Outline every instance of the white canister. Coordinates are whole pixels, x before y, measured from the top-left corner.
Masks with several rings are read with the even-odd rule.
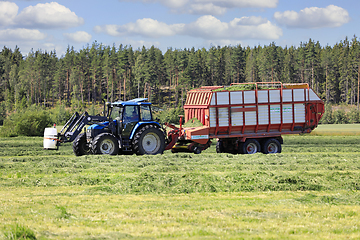
[[[55,128],[45,128],[44,133],[44,139],[43,143],[44,149],[58,149],[58,146],[57,141],[58,143],[57,134],[57,129]]]

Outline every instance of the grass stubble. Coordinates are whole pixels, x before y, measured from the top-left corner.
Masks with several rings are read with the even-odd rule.
[[[356,239],[360,236],[359,155],[359,136],[322,135],[284,136],[283,153],[272,155],[255,154],[249,155],[216,154],[214,146],[198,156],[186,153],[172,154],[168,152],[160,156],[90,156],[74,157],[70,145],[61,146],[59,151],[42,151],[42,138],[0,138],[0,223],[0,238],[11,239],[15,231],[22,231],[29,234],[33,232],[37,239],[152,239],[156,238],[171,239],[310,239]]]

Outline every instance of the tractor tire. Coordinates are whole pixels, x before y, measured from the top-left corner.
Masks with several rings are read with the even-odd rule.
[[[163,154],[165,147],[165,138],[164,134],[157,126],[153,125],[147,125],[140,128],[140,129],[135,135],[133,139],[133,148],[134,152],[138,155],[142,155],[146,154],[148,155]]]
[[[80,133],[75,139],[72,146],[74,154],[77,156],[87,155],[91,154],[91,150],[88,144],[87,143],[86,138],[86,134],[84,133]]]
[[[277,153],[281,153],[281,146],[280,142],[276,139],[274,138],[270,138],[265,141],[262,147],[262,152],[265,154]]]
[[[252,154],[256,153],[260,151],[260,146],[259,142],[255,139],[248,139],[243,143],[241,143],[239,147],[240,153],[247,154]]]
[[[200,147],[195,147],[193,151],[195,155],[196,154],[201,154],[201,150],[202,151]]]
[[[109,133],[101,133],[93,139],[92,144],[92,152],[95,154],[100,154],[117,155],[119,152],[119,145],[118,141],[115,136]]]
[[[223,142],[219,140],[216,145],[216,152],[219,153],[224,153],[225,151],[223,146]]]

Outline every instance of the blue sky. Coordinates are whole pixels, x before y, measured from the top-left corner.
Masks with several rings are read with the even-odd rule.
[[[50,1],[20,0],[6,1],[0,0],[0,45],[9,47],[13,49],[17,45],[25,55],[32,49],[56,50],[58,55],[63,55],[68,45],[73,46],[77,50],[96,41],[105,45],[130,45],[135,49],[154,45],[164,52],[170,47],[180,49],[195,47],[195,49],[214,46],[235,45],[241,44],[243,46],[268,45],[273,42],[280,46],[298,46],[300,42],[307,42],[310,38],[320,42],[322,46],[334,45],[347,37],[351,40],[354,35],[359,36],[360,8],[360,1],[352,0],[208,0],[106,0],[102,1],[88,0],[66,0]]]

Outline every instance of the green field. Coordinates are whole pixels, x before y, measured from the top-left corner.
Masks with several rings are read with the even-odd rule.
[[[284,136],[283,153],[266,155],[260,153],[252,155],[216,154],[214,146],[199,155],[184,153],[173,154],[169,152],[156,156],[92,156],[74,157],[70,144],[61,146],[59,151],[43,151],[41,137],[0,138],[0,238],[11,238],[17,232],[27,232],[23,228],[33,232],[37,239],[228,239],[359,239],[360,233],[360,136],[352,133],[360,131],[360,125],[322,125],[311,135]],[[343,133],[350,128],[351,135]]]
[[[345,135],[343,136],[356,135],[360,135],[360,124],[331,124],[327,125],[320,125],[310,134],[313,135],[317,135],[322,136],[320,135],[327,136],[325,135],[330,136],[328,135],[334,136],[338,136]]]

